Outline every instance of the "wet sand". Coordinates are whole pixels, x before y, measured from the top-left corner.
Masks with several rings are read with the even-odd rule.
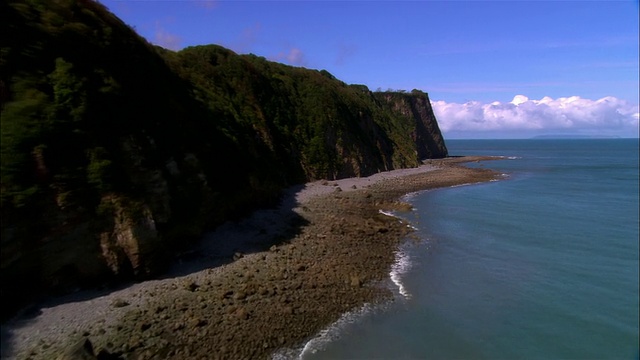
[[[393,296],[389,286],[389,271],[395,259],[394,252],[411,231],[407,224],[384,214],[380,210],[409,211],[409,206],[398,201],[402,195],[416,191],[498,179],[500,175],[490,170],[466,168],[459,163],[494,159],[483,156],[433,160],[421,167],[380,173],[369,177],[315,182],[293,188],[286,192],[280,208],[261,210],[241,222],[225,224],[206,236],[196,248],[180,256],[181,260],[163,278],[131,285],[115,291],[77,293],[42,304],[2,326],[2,358],[33,359],[71,358],[72,354],[101,358],[146,359],[220,359],[269,358],[279,349],[297,347],[340,318],[343,313],[356,309],[367,303],[385,302]]]

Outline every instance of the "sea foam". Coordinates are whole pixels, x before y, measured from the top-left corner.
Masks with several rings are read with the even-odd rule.
[[[411,263],[409,255],[403,250],[399,249],[400,250],[395,251],[395,261],[391,268],[389,275],[391,280],[397,287],[400,294],[405,298],[410,298],[410,294],[407,290],[402,282],[401,277],[411,268]]]
[[[287,348],[281,349],[272,355],[272,360],[276,360],[303,359],[308,356],[324,350],[328,344],[335,341],[340,338],[347,327],[362,320],[365,317],[377,310],[384,309],[385,305],[365,303],[363,306],[355,310],[345,313],[335,322],[321,331],[303,345],[296,348]],[[405,250],[400,248],[394,252],[395,261],[390,270],[389,274],[391,282],[396,286],[400,295],[406,299],[410,299],[410,294],[402,282],[401,278],[411,267],[411,262],[410,257]],[[391,212],[379,210],[381,214],[400,219],[396,215]],[[412,225],[406,225],[415,229]]]
[[[325,329],[322,330],[302,346],[295,348],[289,348],[281,349],[273,354],[271,358],[273,360],[303,359],[308,356],[324,350],[328,344],[339,339],[347,327],[360,321],[366,316],[372,313],[376,310],[384,309],[386,305],[374,305],[367,303],[358,309],[345,313],[335,322]],[[395,260],[389,272],[389,277],[391,281],[398,289],[398,293],[405,299],[409,299],[411,295],[407,290],[402,282],[402,277],[411,267],[411,259],[405,250],[400,248],[394,252]],[[402,223],[402,220],[392,212],[382,210],[378,210],[381,214],[395,218]],[[418,229],[409,224],[412,229],[416,230]]]
[[[392,217],[396,217],[393,213],[386,211],[380,209],[379,212],[380,213],[387,216]]]
[[[281,349],[272,356],[272,360],[304,359],[308,356],[324,350],[330,343],[340,339],[346,328],[353,324],[362,321],[363,318],[371,314],[377,310],[384,309],[386,305],[365,303],[363,306],[355,310],[345,313],[335,322],[321,331],[308,341],[302,347]],[[394,252],[395,257],[395,261],[391,268],[389,274],[391,282],[396,286],[400,295],[406,299],[412,297],[402,282],[402,277],[411,267],[411,258],[404,249],[399,249]],[[393,214],[386,213],[385,215],[394,216]]]
[[[400,248],[394,252],[395,257],[395,261],[390,270],[389,275],[391,280],[396,286],[400,295],[407,299],[411,297],[401,280],[402,275],[406,273],[411,267],[411,263],[409,255],[403,250]],[[402,221],[399,217],[392,213],[383,210],[379,210],[380,213],[388,216],[397,218],[401,223]],[[414,230],[418,230],[413,226],[409,224],[406,225]],[[405,194],[405,198],[407,197]]]
[[[300,347],[292,349],[282,349],[272,355],[272,360],[304,359],[306,356],[314,354],[325,349],[328,344],[340,338],[345,329],[350,325],[359,322],[365,316],[373,312],[377,307],[366,302],[363,306],[353,311],[345,313],[335,322],[328,327],[322,330],[315,336]]]

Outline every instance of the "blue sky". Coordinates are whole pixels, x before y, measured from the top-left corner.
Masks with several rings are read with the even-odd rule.
[[[527,137],[539,134],[592,134],[638,137],[638,15],[638,1],[211,1],[147,1],[101,0],[103,4],[152,43],[175,50],[194,45],[219,44],[240,53],[251,53],[291,65],[326,70],[347,83],[365,84],[371,89],[421,89],[429,94],[445,137]]]

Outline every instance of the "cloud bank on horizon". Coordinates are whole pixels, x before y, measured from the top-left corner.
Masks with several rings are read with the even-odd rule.
[[[544,97],[539,100],[533,100],[523,95],[516,95],[511,102],[500,102],[484,103],[477,101],[471,101],[464,103],[457,103],[442,101],[431,101],[432,106],[441,130],[446,137],[459,138],[471,137],[480,138],[526,138],[539,135],[574,135],[595,136],[638,137],[639,121],[639,106],[611,96],[595,100],[587,99],[576,96],[556,98]]]

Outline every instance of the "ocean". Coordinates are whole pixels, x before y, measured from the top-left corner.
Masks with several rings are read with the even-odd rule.
[[[308,359],[638,359],[639,259],[639,145],[637,139],[579,139],[569,140],[447,140],[450,155],[499,155],[508,159],[471,164],[496,170],[505,174],[505,180],[408,194],[405,199],[416,207],[412,212],[395,214],[412,224],[418,230],[398,249],[396,265],[390,271],[396,298],[384,306],[367,306],[348,314],[309,342],[301,351],[299,358]]]

